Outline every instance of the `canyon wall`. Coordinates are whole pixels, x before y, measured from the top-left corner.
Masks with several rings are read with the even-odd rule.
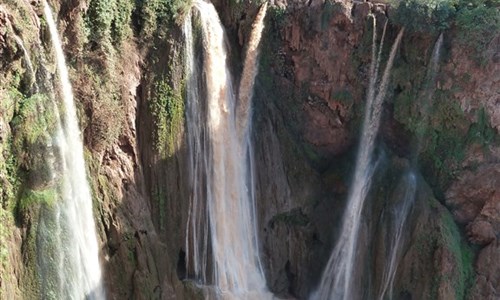
[[[364,280],[367,299],[376,294],[387,251],[386,229],[388,209],[402,197],[397,182],[418,155],[418,185],[393,294],[403,299],[494,299],[499,297],[500,169],[500,120],[498,7],[491,7],[496,28],[487,40],[479,39],[460,17],[439,19],[434,28],[418,27],[420,14],[414,9],[414,18],[403,18],[405,10],[377,2],[335,2],[328,0],[277,0],[270,3],[263,40],[259,74],[255,86],[252,136],[256,168],[258,226],[262,259],[270,290],[280,297],[306,299],[315,288],[337,238],[352,173],[368,83],[372,26],[368,14],[375,15],[379,34],[388,19],[384,56],[402,25],[407,27],[393,70],[377,147],[380,162],[364,213],[362,240],[367,257]],[[188,209],[187,158],[184,123],[183,37],[179,26],[189,5],[183,1],[70,0],[50,2],[56,13],[70,70],[86,152],[87,172],[91,182],[107,298],[112,299],[194,299],[203,297],[192,282],[185,280],[185,230]],[[0,5],[0,299],[39,299],[39,280],[37,271],[36,236],[40,206],[49,204],[43,164],[46,134],[53,129],[46,98],[54,92],[55,63],[40,1],[3,1]],[[246,40],[260,1],[214,1],[223,22],[231,48],[230,59],[235,81],[239,79]],[[430,111],[421,100],[432,50],[440,32],[444,32],[443,52]],[[423,128],[427,128],[418,147],[414,145]],[[469,43],[463,38],[464,32],[471,33]],[[31,58],[31,71],[23,47]]]

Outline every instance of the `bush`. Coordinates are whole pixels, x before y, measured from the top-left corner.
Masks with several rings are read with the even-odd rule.
[[[407,31],[414,32],[427,32],[434,33],[449,28],[455,15],[456,11],[453,0],[405,0],[398,2],[392,4],[396,6],[395,12],[392,15],[393,22],[401,26],[405,27]]]
[[[472,48],[476,50],[477,58],[481,58],[480,56],[498,33],[500,30],[500,15],[498,7],[495,7],[492,2],[481,0],[464,2],[459,9],[456,19],[456,23],[458,31],[457,36],[458,41],[462,44],[471,46]]]
[[[146,40],[152,37],[155,32],[160,36],[164,34],[173,22],[180,23],[192,4],[191,0],[150,0],[146,1],[136,0],[136,10],[135,14],[138,14],[138,23],[140,35],[146,39]]]
[[[91,0],[89,4],[89,8],[85,16],[85,22],[88,30],[87,34],[89,40],[97,43],[101,42],[108,43],[113,42],[118,44],[131,32],[130,25],[130,21],[133,8],[133,2],[130,0]]]

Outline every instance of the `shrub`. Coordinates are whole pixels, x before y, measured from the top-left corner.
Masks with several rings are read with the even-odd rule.
[[[406,28],[409,32],[429,32],[434,33],[449,28],[456,12],[453,0],[404,0],[392,4],[396,6],[395,12],[391,16],[394,22],[395,23]]]
[[[133,8],[133,2],[130,0],[91,0],[89,4],[89,8],[85,16],[85,21],[88,32],[87,33],[89,40],[99,43],[99,42],[110,43],[110,42],[119,43],[131,32],[130,27],[130,21]]]
[[[500,30],[500,17],[499,8],[495,7],[493,3],[485,0],[472,1],[462,2],[456,17],[456,23],[458,31],[457,36],[459,43],[469,46],[476,50],[476,58],[481,59],[481,55]]]

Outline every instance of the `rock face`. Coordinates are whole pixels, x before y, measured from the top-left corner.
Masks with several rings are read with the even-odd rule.
[[[468,236],[471,242],[481,245],[485,245],[493,241],[500,232],[499,222],[500,196],[498,192],[498,187],[500,187],[500,165],[495,163],[481,167],[476,171],[465,171],[459,178],[450,188],[447,193],[447,205],[451,206],[455,219],[459,222],[466,225]]]
[[[187,159],[182,112],[175,114],[183,102],[182,35],[171,10],[158,10],[154,0],[141,5],[118,0],[105,16],[97,7],[107,1],[71,0],[53,4],[63,37],[84,137],[89,176],[91,183],[108,299],[203,299],[200,291],[185,279],[185,230],[188,208]],[[379,36],[387,19],[385,4],[375,2],[271,0],[263,41],[260,70],[255,88],[253,142],[256,170],[256,207],[262,259],[270,291],[285,298],[307,299],[317,286],[339,231],[354,161],[368,78],[372,23],[371,15],[376,17]],[[500,170],[498,74],[498,36],[487,47],[485,66],[477,65],[468,49],[456,47],[455,31],[446,32],[442,65],[437,77],[436,106],[431,110],[427,135],[417,153],[419,165],[417,197],[409,215],[393,291],[395,299],[498,299],[500,282]],[[41,1],[5,1],[0,8],[0,298],[18,299],[37,298],[38,288],[35,242],[39,203],[24,204],[23,192],[46,186],[28,180],[36,168],[36,148],[28,140],[36,134],[26,129],[35,128],[25,105],[36,94],[50,95],[54,68],[46,30],[41,19]],[[380,164],[365,208],[360,243],[365,246],[364,298],[376,298],[382,280],[380,276],[387,264],[389,210],[402,197],[396,187],[402,175],[415,161],[413,141],[420,127],[412,119],[425,112],[417,98],[436,36],[427,32],[407,32],[396,60],[379,137]],[[236,82],[248,31],[258,7],[254,2],[214,1],[224,22],[231,49],[230,58]],[[24,52],[14,36],[21,38],[33,61],[35,77],[29,72]],[[390,44],[399,29],[389,18],[385,43]]]

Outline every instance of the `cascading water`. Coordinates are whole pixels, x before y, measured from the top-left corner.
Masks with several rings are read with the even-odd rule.
[[[418,160],[418,153],[419,153],[423,137],[427,129],[428,125],[428,119],[429,111],[432,106],[432,99],[435,91],[436,81],[436,76],[439,68],[439,64],[441,52],[443,41],[443,34],[441,33],[436,42],[433,50],[428,69],[427,70],[426,79],[421,97],[422,105],[422,112],[421,110],[422,117],[420,123],[422,124],[417,132],[417,145],[415,157],[416,157],[414,165],[416,165]]]
[[[186,41],[187,112],[186,113],[189,151],[190,155],[191,193],[186,245],[188,274],[203,284],[213,284],[215,288],[215,297],[225,299],[261,299],[272,298],[267,289],[259,258],[255,218],[251,146],[250,148],[251,93],[256,70],[258,47],[266,9],[266,4],[262,7],[258,15],[251,35],[242,78],[238,104],[233,89],[231,75],[226,62],[227,56],[224,31],[213,4],[200,0],[194,0],[192,13],[186,19],[184,30]],[[196,11],[201,31],[201,43],[203,50],[203,56],[196,52],[196,39],[193,35],[192,20]]]
[[[397,264],[400,258],[401,252],[401,247],[406,221],[414,202],[417,188],[417,179],[415,174],[413,171],[409,171],[405,176],[401,184],[403,186],[396,189],[397,190],[403,189],[402,198],[394,205],[390,211],[390,216],[391,220],[389,230],[387,234],[391,237],[389,247],[389,252],[383,275],[381,288],[378,299],[383,300],[386,294],[390,300],[392,297],[393,286],[397,268]]]
[[[44,13],[50,32],[56,59],[64,110],[61,122],[57,106],[55,104],[56,122],[56,135],[54,139],[53,154],[53,172],[62,174],[57,189],[58,193],[55,203],[47,206],[42,210],[37,235],[38,259],[42,281],[42,299],[105,299],[104,292],[101,281],[101,272],[98,256],[98,248],[95,225],[92,212],[92,199],[86,175],[81,135],[78,126],[77,115],[64,56],[56,25],[49,6],[44,1]]]
[[[377,73],[381,49],[376,56],[376,24],[374,20],[372,55],[369,88],[367,95],[367,103],[361,137],[353,180],[349,194],[346,212],[345,212],[340,236],[325,269],[318,289],[312,298],[320,300],[327,299],[356,299],[353,289],[353,282],[360,277],[353,271],[356,264],[357,245],[363,205],[371,184],[371,178],[374,171],[374,165],[372,161],[372,155],[379,126],[383,100],[384,100],[394,59],[403,34],[404,28],[400,31],[392,47],[388,61],[378,88],[378,93],[374,92],[377,81]],[[380,46],[382,50],[382,41]]]
[[[36,85],[35,80],[35,75],[33,65],[29,54],[23,43],[21,38],[19,36],[15,35],[13,35],[16,42],[19,46],[23,52],[25,60],[27,67],[30,72],[31,78],[31,82],[29,83],[35,83],[35,93],[38,88]]]
[[[392,295],[394,280],[396,274],[398,261],[400,260],[403,233],[408,215],[415,199],[417,187],[417,179],[414,171],[410,170],[403,179],[402,183],[404,190],[403,197],[394,206],[391,210],[391,221],[388,235],[391,237],[387,262],[385,265],[380,292],[378,299],[382,300],[386,298],[393,299]],[[415,156],[412,165],[415,167],[418,163],[418,155],[422,138],[425,133],[427,127],[429,110],[435,88],[436,75],[439,67],[439,61],[443,40],[443,36],[441,33],[435,44],[430,61],[423,90],[421,96],[423,109],[420,129],[417,133],[417,147]]]

